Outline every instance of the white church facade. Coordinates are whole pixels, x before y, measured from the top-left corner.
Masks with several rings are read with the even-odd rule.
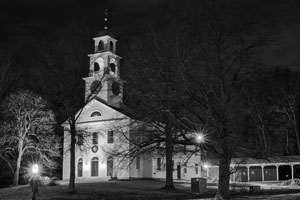
[[[136,157],[130,164],[125,160],[120,163],[120,158],[114,157],[107,153],[110,148],[117,148],[126,150],[130,144],[126,141],[124,136],[128,136],[131,128],[132,119],[126,111],[126,107],[123,103],[123,82],[120,75],[120,58],[116,53],[116,46],[117,40],[108,33],[104,31],[99,34],[94,38],[95,52],[90,55],[90,72],[88,77],[84,78],[85,82],[85,98],[87,103],[78,114],[79,116],[77,121],[76,128],[82,132],[76,139],[77,141],[75,153],[75,174],[76,180],[85,179],[91,179],[108,180],[115,176],[119,179],[142,178],[164,179],[166,173],[165,160],[164,156],[151,155],[146,157]],[[173,159],[173,175],[174,179],[185,179],[189,180],[193,177],[199,177],[201,173],[200,158],[199,154],[187,155],[185,152],[180,155],[175,155]],[[63,180],[69,179],[70,175],[70,153],[69,149],[70,143],[70,135],[67,129],[67,124],[63,124],[65,129],[64,134],[63,174]]]

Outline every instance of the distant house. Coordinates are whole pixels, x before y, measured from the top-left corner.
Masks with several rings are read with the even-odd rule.
[[[120,163],[120,158],[114,157],[107,153],[107,149],[114,148],[125,149],[129,147],[129,142],[124,139],[124,135],[128,137],[133,128],[131,124],[133,120],[126,107],[123,103],[123,82],[120,75],[120,61],[121,57],[116,54],[116,46],[117,40],[113,38],[112,34],[106,31],[102,31],[94,38],[95,52],[89,55],[90,59],[90,72],[88,77],[84,78],[85,82],[85,96],[87,104],[83,108],[79,115],[76,126],[80,132],[75,140],[77,141],[75,158],[76,164],[76,179],[96,179],[107,180],[112,177],[116,177],[120,179],[139,178],[165,178],[166,169],[165,168],[165,160],[164,156],[151,155],[138,157],[134,158],[131,164],[125,160]],[[200,176],[202,170],[200,159],[198,154],[188,155],[187,156],[185,151],[174,156],[173,161],[173,177],[176,179],[190,179],[191,177]],[[65,130],[64,135],[63,177],[63,179],[68,179],[70,175],[70,154],[69,150],[70,140],[70,136],[67,124],[63,124]],[[120,127],[122,127],[122,131],[120,133]]]

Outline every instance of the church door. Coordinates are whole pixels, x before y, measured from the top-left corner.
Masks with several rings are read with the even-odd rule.
[[[98,159],[99,158],[95,157],[92,159],[91,168],[91,176],[98,176]]]
[[[108,157],[107,160],[107,176],[111,176],[112,178],[113,174],[113,158],[112,157]]]
[[[77,170],[77,175],[78,177],[82,177],[83,173],[82,174],[83,170],[83,161],[81,157],[78,161]]]

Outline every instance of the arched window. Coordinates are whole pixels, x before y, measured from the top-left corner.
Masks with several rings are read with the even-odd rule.
[[[109,49],[112,53],[113,51],[114,47],[113,49],[113,43],[114,42],[110,41],[109,45]]]
[[[83,160],[81,157],[78,161],[77,168],[77,175],[78,177],[82,177],[83,175]]]
[[[95,73],[99,72],[100,68],[99,64],[96,62],[94,64],[94,73]]]
[[[116,71],[116,65],[114,63],[110,63],[109,67],[110,65],[110,71],[113,73],[117,72]]]
[[[98,111],[93,112],[90,116],[91,117],[97,117],[101,116],[101,113]]]
[[[111,156],[110,155],[107,159],[107,176],[111,176],[112,178],[113,174],[113,157]]]
[[[93,82],[92,83],[90,87],[90,89],[93,94],[97,94],[101,89],[102,87],[101,82],[97,80],[96,80]]]
[[[100,40],[98,44],[98,51],[100,51],[104,50],[104,44],[102,40]]]
[[[98,176],[98,168],[99,164],[98,159],[99,158],[95,157],[93,159],[92,157],[91,166],[91,176]]]

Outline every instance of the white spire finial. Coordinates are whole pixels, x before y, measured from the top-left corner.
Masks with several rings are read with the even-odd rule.
[[[108,9],[105,9],[104,12],[104,30],[108,30]]]

